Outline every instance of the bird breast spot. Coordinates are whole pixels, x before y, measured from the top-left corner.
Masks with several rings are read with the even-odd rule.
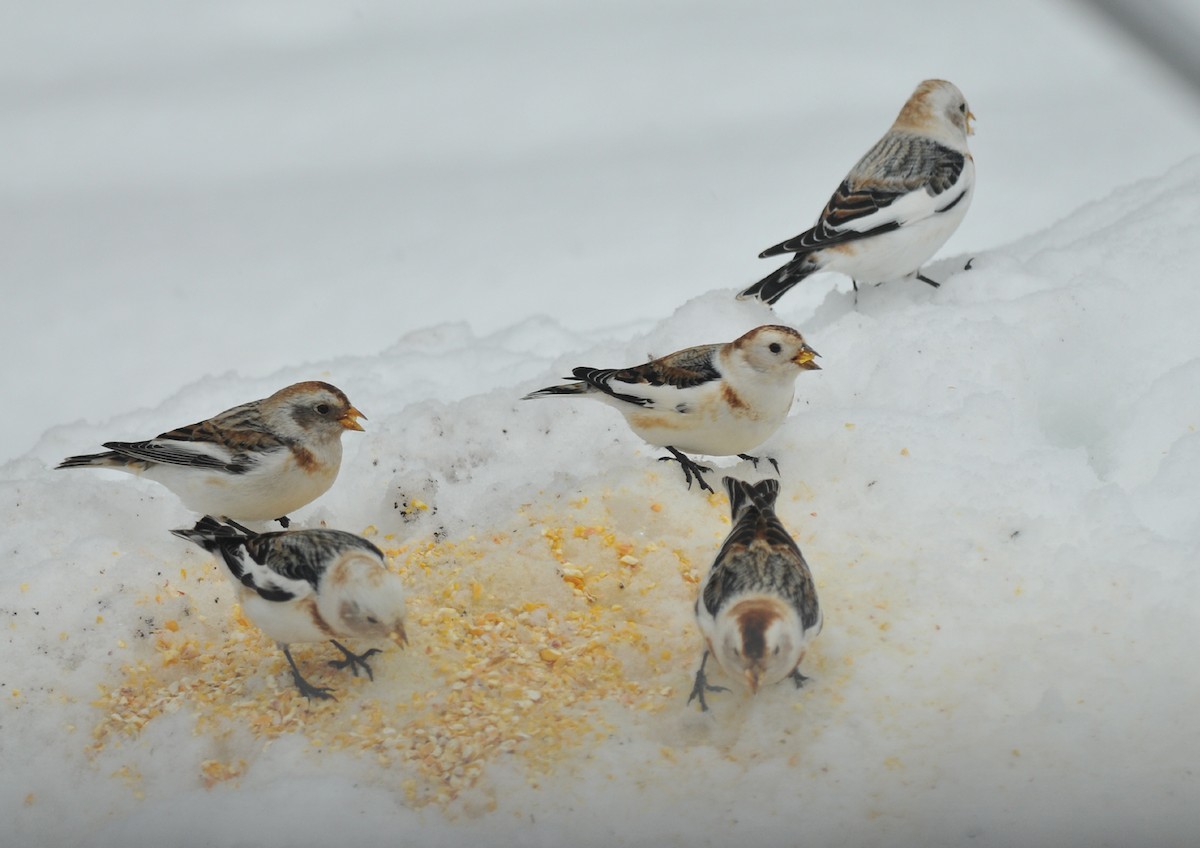
[[[305,448],[297,446],[292,446],[292,454],[297,466],[302,470],[310,474],[316,473],[319,469],[319,464],[312,452]]]
[[[729,406],[735,410],[743,410],[748,409],[748,404],[739,396],[735,390],[726,383],[723,383],[721,389],[721,395],[723,399]]]
[[[334,635],[332,630],[321,614],[315,601],[311,599],[306,599],[307,610],[317,630],[331,637]]]

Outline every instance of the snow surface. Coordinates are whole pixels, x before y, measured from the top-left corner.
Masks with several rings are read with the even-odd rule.
[[[553,844],[1088,845],[1192,845],[1200,833],[1197,782],[1199,672],[1193,658],[1200,536],[1200,357],[1194,345],[1200,158],[1080,209],[1059,225],[1000,250],[933,263],[942,289],[898,282],[852,295],[826,290],[813,307],[783,303],[778,317],[804,330],[826,369],[799,377],[797,409],[765,450],[782,464],[781,516],[804,548],[817,580],[827,625],[806,662],[807,688],[714,696],[708,715],[684,706],[700,647],[689,609],[695,586],[639,548],[652,541],[705,568],[726,530],[724,497],[702,497],[626,430],[616,412],[586,400],[516,400],[576,363],[628,363],[687,344],[730,338],[775,316],[764,306],[733,301],[731,289],[705,293],[630,340],[575,333],[539,318],[481,338],[455,323],[412,334],[377,357],[345,357],[261,379],[202,380],[157,410],[50,430],[33,455],[9,464],[2,492],[9,516],[3,611],[10,624],[0,703],[4,759],[0,803],[17,844],[323,845],[352,832],[358,844]],[[542,527],[597,523],[629,540],[647,564],[618,590],[612,578],[595,580],[600,606],[624,598],[618,619],[641,632],[649,652],[625,663],[636,683],[668,692],[652,710],[598,704],[610,731],[563,751],[544,773],[514,753],[489,758],[477,787],[450,804],[413,803],[407,766],[380,767],[369,754],[322,749],[323,741],[364,704],[401,704],[420,692],[435,700],[454,677],[439,677],[420,647],[434,625],[412,627],[414,650],[377,657],[375,683],[337,681],[343,700],[271,743],[248,733],[204,731],[188,705],[88,754],[105,714],[91,702],[133,663],[158,664],[153,603],[179,568],[204,569],[206,557],[165,533],[193,518],[161,487],[116,474],[47,471],[47,461],[98,441],[166,426],[306,375],[331,379],[371,416],[367,434],[349,434],[342,476],[328,495],[295,516],[410,544],[513,533],[515,548],[463,565],[455,580],[484,582],[484,598],[455,597],[466,615],[477,605],[548,601],[562,611],[589,606],[534,549]],[[226,638],[220,578],[187,585],[179,625]],[[204,788],[201,764],[215,758],[242,763],[240,775]],[[248,672],[258,686],[288,687],[279,659]],[[597,574],[606,564],[582,547],[574,563]],[[403,510],[419,496],[430,509]]]
[[[1181,90],[1062,7],[1032,3],[871,5],[887,26],[847,65],[829,34],[864,12],[780,5],[639,4],[406,7],[215,3],[183,10],[130,1],[125,18],[93,5],[27,5],[0,56],[6,125],[16,127],[3,178],[4,265],[30,307],[0,316],[9,409],[34,410],[5,442],[38,441],[1,472],[7,563],[0,580],[8,638],[0,668],[0,812],[13,845],[677,845],[1194,845],[1200,837],[1195,597],[1200,596],[1200,352],[1197,348],[1200,189],[1199,128]],[[388,548],[451,544],[478,555],[428,572],[412,567],[413,646],[375,658],[375,682],[328,675],[342,701],[311,708],[301,729],[272,738],[219,722],[220,692],[117,735],[103,707],[136,668],[203,675],[204,656],[166,666],[161,644],[251,645],[238,699],[253,704],[288,686],[280,657],[232,620],[229,588],[203,554],[165,532],[195,520],[165,489],[115,473],[50,471],[55,461],[112,439],[144,437],[311,377],[335,382],[369,415],[366,434],[347,434],[343,473],[331,492],[294,518],[367,533]],[[781,513],[813,567],[827,623],[806,662],[807,688],[715,695],[707,715],[684,705],[699,654],[686,561],[702,574],[727,529],[724,498],[703,498],[596,402],[516,399],[580,364],[626,365],[778,319],[802,329],[826,369],[799,377],[796,411],[765,450],[781,462]],[[440,607],[474,613],[540,601],[640,635],[613,648],[643,710],[616,699],[573,707],[603,731],[536,763],[525,746],[488,756],[476,785],[445,804],[414,766],[327,744],[373,704],[407,728],[416,698],[435,703],[454,683],[431,658]],[[927,271],[945,286],[894,283],[850,296],[847,281],[814,277],[772,311],[731,297],[768,268],[753,255],[804,222],[917,81],[934,74],[956,81],[978,115],[979,193],[962,229]],[[634,549],[642,564],[621,567],[595,539],[567,539],[563,553],[587,575],[597,603],[570,590],[540,531],[600,526]],[[206,763],[239,767],[206,786]],[[296,652],[316,669],[324,655],[315,647]]]

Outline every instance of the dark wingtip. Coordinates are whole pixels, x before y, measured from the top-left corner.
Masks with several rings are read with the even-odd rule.
[[[225,524],[210,515],[205,515],[191,528],[182,528],[169,530],[173,535],[191,542],[210,551],[214,550],[224,542],[233,542],[239,544],[246,539],[256,536],[254,532],[233,523]]]

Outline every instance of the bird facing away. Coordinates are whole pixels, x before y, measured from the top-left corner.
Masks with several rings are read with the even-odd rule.
[[[777,480],[769,479],[753,484],[726,476],[723,481],[730,498],[733,525],[707,576],[695,605],[696,619],[707,645],[687,704],[698,697],[702,711],[708,710],[704,692],[725,691],[725,687],[708,685],[704,667],[711,652],[725,674],[745,684],[753,692],[790,676],[798,689],[807,678],[798,671],[809,641],[819,633],[823,622],[814,582],[802,553],[775,514],[774,505],[780,488]]]
[[[329,664],[337,668],[350,667],[356,677],[360,668],[373,680],[373,673],[365,660],[380,650],[374,648],[356,655],[334,637],[374,640],[388,638],[402,646],[407,642],[405,627],[405,594],[400,576],[386,569],[382,552],[370,542],[351,533],[328,529],[297,530],[257,534],[231,522],[225,525],[206,515],[191,529],[177,529],[170,532],[222,558],[237,589],[239,603],[249,619],[280,646],[289,663],[295,685],[307,698],[332,699],[332,690],[306,682],[288,649],[292,642],[330,641],[344,657]]]
[[[342,459],[341,435],[347,430],[364,430],[357,420],[364,417],[339,389],[325,382],[310,381],[290,385],[266,398],[237,406],[204,421],[172,430],[144,442],[105,442],[109,452],[68,457],[57,468],[93,467],[119,469],[154,480],[174,492],[192,511],[246,521],[277,519],[287,528],[287,513],[306,505],[327,491],[336,479]]]
[[[546,388],[527,394],[524,399],[554,396],[584,396],[597,399],[619,410],[632,430],[649,444],[665,448],[673,455],[661,459],[679,461],[689,488],[694,475],[703,490],[713,491],[701,474],[711,469],[693,462],[685,453],[719,456],[737,456],[757,462],[749,453],[775,433],[789,412],[794,397],[795,379],[802,371],[821,369],[814,359],[817,355],[797,330],[781,325],[763,325],[728,343],[687,348],[635,367],[621,369],[573,368],[575,382]]]
[[[856,293],[859,282],[879,283],[912,275],[936,288],[940,284],[920,273],[921,266],[945,243],[962,221],[972,200],[976,170],[967,143],[974,117],[958,87],[944,80],[927,80],[918,85],[887,133],[858,161],[829,200],[813,228],[763,251],[760,258],[792,253],[789,262],[739,294],[740,299],[756,298],[773,305],[792,287],[817,271],[833,271],[851,276]]]

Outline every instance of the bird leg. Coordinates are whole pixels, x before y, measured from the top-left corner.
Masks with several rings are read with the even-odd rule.
[[[373,673],[366,661],[368,657],[381,652],[378,648],[372,648],[362,654],[355,654],[336,640],[330,639],[331,643],[342,652],[344,659],[328,661],[330,666],[340,669],[350,667],[353,673],[357,678],[359,667],[364,670],[369,679],[373,681]]]
[[[282,516],[274,520],[276,520],[285,530],[289,528],[291,521],[287,516]]]
[[[294,683],[302,694],[310,700],[314,698],[321,700],[330,699],[337,701],[329,688],[314,686],[306,681],[301,674],[293,658],[287,645],[280,645],[291,667]]]
[[[805,681],[809,680],[810,678],[800,673],[798,665],[789,676],[793,681],[797,689],[802,688]]]
[[[696,673],[694,685],[687,702],[688,707],[694,699],[698,698],[702,713],[708,710],[704,693],[730,691],[727,687],[710,685],[705,674],[705,667],[710,651],[706,648],[699,668]]]
[[[661,457],[658,461],[676,461],[680,463],[689,490],[694,476],[702,489],[711,493],[713,489],[704,479],[701,472],[713,470],[709,467],[701,466],[673,447],[666,445],[666,449],[673,455],[669,457]]]
[[[929,278],[925,276],[918,271],[915,275],[917,279],[926,283],[936,288],[940,287],[940,283]]]
[[[737,457],[741,459],[751,461],[756,471],[761,458],[746,454],[737,454]],[[771,463],[775,470],[777,475],[779,474],[779,465],[775,458],[771,457],[766,457],[767,461]]]

